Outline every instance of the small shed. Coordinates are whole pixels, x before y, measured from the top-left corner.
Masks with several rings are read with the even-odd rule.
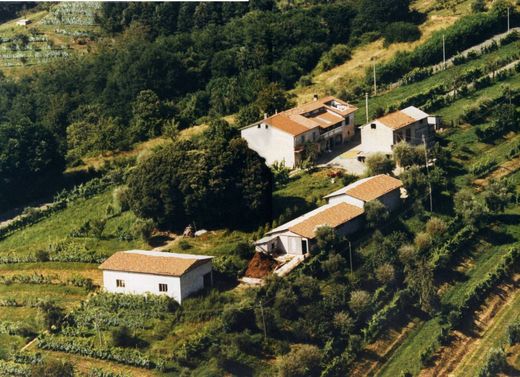
[[[106,291],[116,293],[144,294],[149,293],[168,296],[181,303],[183,299],[196,292],[212,285],[213,281],[212,272],[212,256],[173,253],[157,251],[131,250],[117,252],[100,265],[99,269],[103,270],[103,286]]]
[[[16,25],[21,26],[26,26],[30,24],[31,22],[31,20],[27,19],[21,19],[16,21]]]

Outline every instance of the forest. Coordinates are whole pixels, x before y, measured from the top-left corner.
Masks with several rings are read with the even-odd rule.
[[[318,64],[320,58],[333,59],[327,52],[332,46],[344,46],[343,51],[364,42],[363,35],[384,33],[388,24],[405,20],[410,12],[408,2],[392,0],[383,3],[373,0],[363,0],[358,8],[345,1],[335,1],[324,4],[311,2],[307,6],[278,9],[273,1],[252,1],[247,4],[137,3],[105,4],[100,21],[108,34],[119,35],[114,45],[101,45],[98,52],[81,58],[72,58],[65,64],[56,64],[33,75],[14,80],[4,77],[0,82],[0,121],[9,132],[9,138],[0,139],[0,166],[2,206],[52,192],[52,185],[25,185],[20,183],[46,174],[59,175],[64,166],[80,165],[82,157],[106,151],[127,150],[133,143],[162,134],[167,123],[176,122],[181,129],[209,119],[238,112],[242,123],[254,122],[262,114],[282,110],[290,104],[284,92]],[[23,154],[26,160],[19,171],[17,157]],[[41,129],[39,133],[28,132],[31,126]],[[27,149],[25,145],[39,145],[42,147]],[[373,22],[365,22],[369,17]]]

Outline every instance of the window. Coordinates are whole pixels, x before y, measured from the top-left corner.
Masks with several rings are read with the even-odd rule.
[[[374,123],[371,124],[371,129],[376,129],[376,124]]]
[[[125,286],[125,281],[120,279],[116,279],[116,287],[120,288],[124,288]]]
[[[168,286],[169,285],[160,283],[159,286],[159,292],[167,292],[168,290]]]
[[[265,128],[266,129],[268,129],[268,125],[266,123]]]
[[[259,124],[258,123],[257,128],[261,128],[261,125]]]

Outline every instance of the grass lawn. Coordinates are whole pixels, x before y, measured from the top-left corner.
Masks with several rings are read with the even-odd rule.
[[[105,193],[86,200],[81,200],[43,220],[33,225],[15,232],[0,241],[0,255],[12,254],[21,255],[26,255],[46,247],[51,243],[63,240],[73,231],[77,229],[88,220],[102,219],[105,214],[105,209],[112,199],[111,191]],[[88,248],[109,255],[118,250],[144,247],[143,242],[139,240],[127,241],[120,241],[113,234],[119,226],[128,231],[136,219],[132,212],[126,212],[108,220],[103,234],[105,239],[98,240],[91,238],[77,238],[78,242],[86,244]]]

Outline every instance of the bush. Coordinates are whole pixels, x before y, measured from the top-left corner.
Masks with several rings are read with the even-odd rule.
[[[503,349],[492,349],[489,354],[487,359],[483,367],[478,371],[478,377],[492,377],[503,371],[507,364],[507,361],[505,353]]]
[[[507,332],[508,342],[510,345],[514,345],[520,343],[520,321],[518,321],[508,326]]]
[[[338,65],[342,64],[346,61],[351,58],[351,49],[347,45],[339,44],[332,47],[328,52],[324,53],[319,62],[317,68],[321,72],[326,71],[331,69]]]
[[[356,313],[361,313],[367,308],[370,303],[370,294],[366,291],[360,290],[356,290],[351,293],[351,297],[349,303],[349,307]]]
[[[321,359],[322,355],[320,350],[316,346],[303,344],[295,347],[287,354],[283,356],[279,363],[279,377],[308,377],[319,376],[321,368],[320,367]]]
[[[116,213],[124,212],[125,211],[129,210],[129,198],[128,187],[124,186],[120,186],[120,187],[115,188],[112,195],[113,197],[113,207]]]
[[[371,155],[366,159],[366,174],[370,176],[381,174],[391,174],[395,166],[394,162],[390,159],[383,153],[375,153]]]
[[[142,240],[147,243],[151,238],[154,228],[154,224],[153,220],[149,219],[139,219],[133,224],[131,232],[134,237]]]
[[[409,42],[414,41],[420,39],[421,33],[417,25],[411,23],[405,22],[395,22],[387,25],[383,31],[383,35],[385,39],[385,44],[386,46],[393,43],[400,42]]]

